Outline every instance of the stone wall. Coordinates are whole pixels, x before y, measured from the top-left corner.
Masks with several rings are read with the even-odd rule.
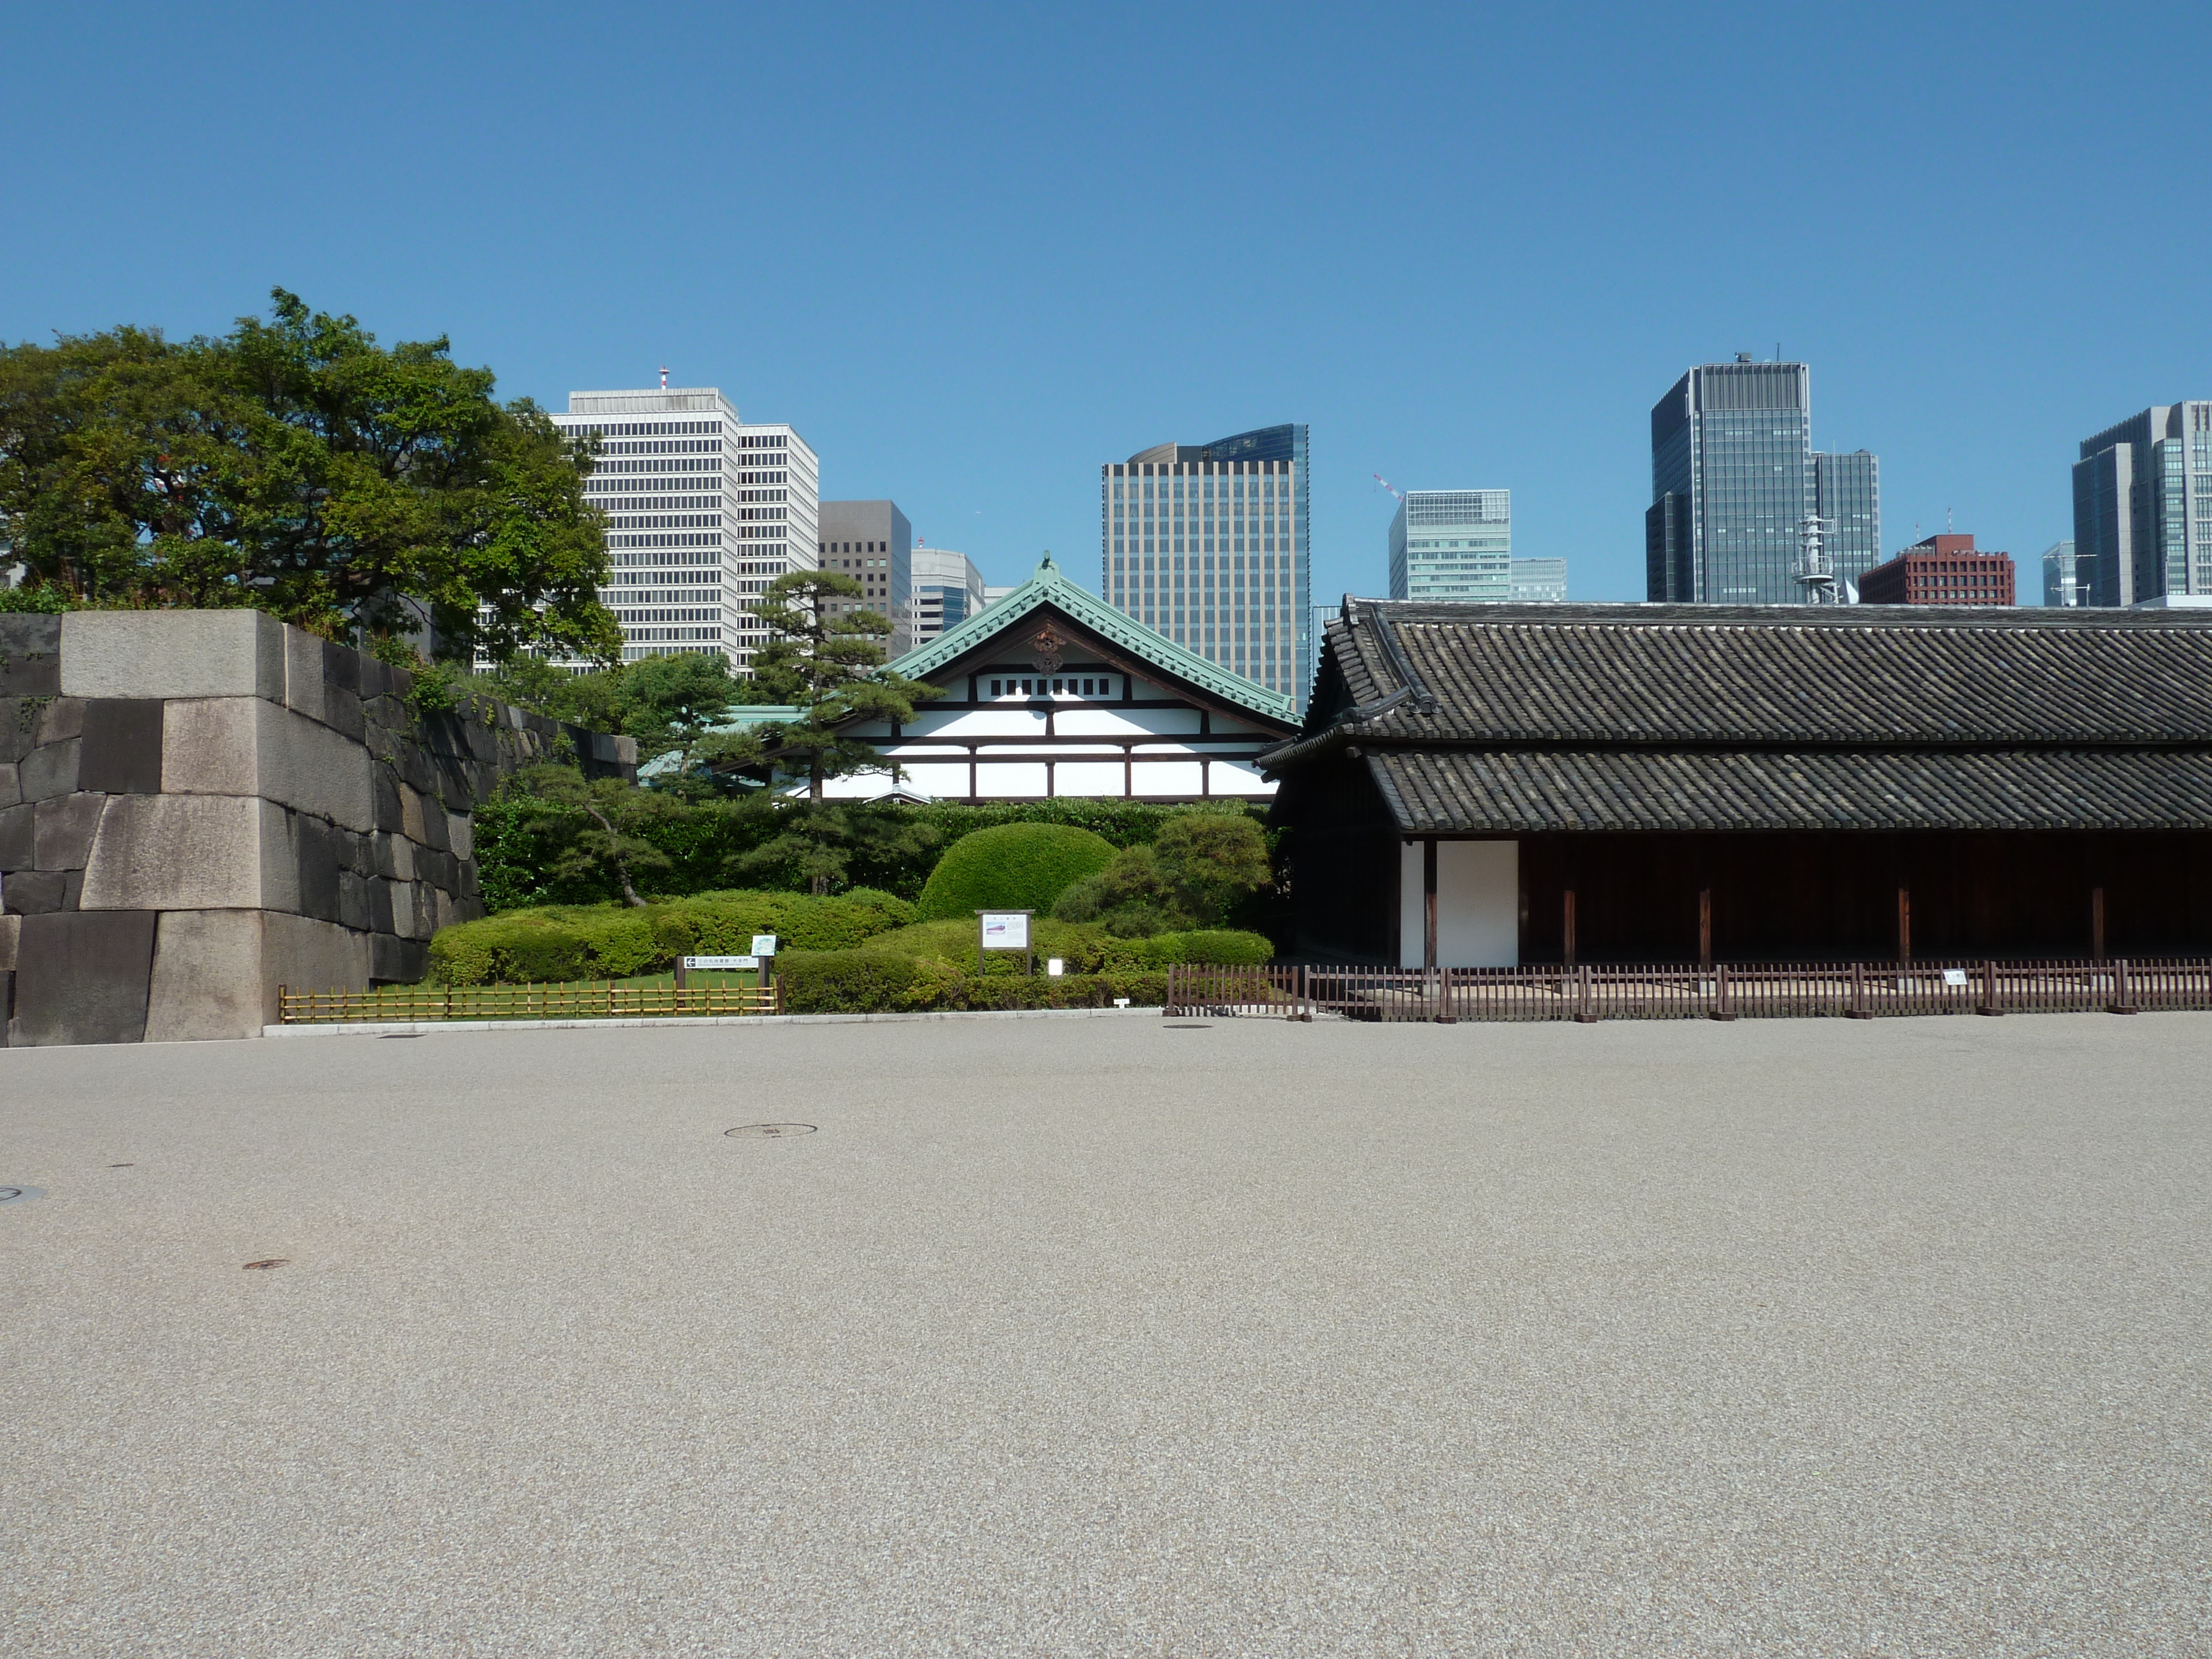
[[[635,744],[477,697],[451,712],[420,712],[410,699],[413,676],[254,611],[168,611],[0,615],[0,1011],[8,1042],[26,1045],[243,1036],[276,1020],[277,987],[328,988],[420,979],[434,931],[481,914],[471,837],[472,811],[517,767],[546,757],[574,758],[589,775],[635,776]]]

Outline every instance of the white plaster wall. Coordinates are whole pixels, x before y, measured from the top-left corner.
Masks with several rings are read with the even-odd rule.
[[[1055,793],[1064,796],[1118,797],[1124,793],[1124,766],[1119,759],[1110,761],[1059,762],[1054,769]]]
[[[1437,843],[1438,965],[1445,967],[1507,967],[1517,965],[1519,896],[1516,842],[1509,841],[1442,841]],[[1401,843],[1400,951],[1402,967],[1419,968],[1424,965],[1425,921],[1424,912],[1424,848],[1418,841]]]
[[[985,762],[977,767],[977,787],[980,796],[1007,798],[1044,798],[1047,793],[1047,769],[1042,762],[1030,763]]]
[[[1151,761],[1138,759],[1133,767],[1133,792],[1139,795],[1200,795],[1202,787],[1201,766],[1195,761]]]

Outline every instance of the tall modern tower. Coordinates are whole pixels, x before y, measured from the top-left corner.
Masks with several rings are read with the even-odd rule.
[[[1647,598],[1656,601],[1728,604],[1804,603],[1808,592],[1800,581],[1808,518],[1824,520],[1822,544],[1830,572],[1851,582],[1880,560],[1878,463],[1871,453],[1816,454],[1810,446],[1809,370],[1803,362],[1758,362],[1741,355],[1735,362],[1692,368],[1652,410],[1653,501],[1646,515]]]
[[[1389,594],[1393,599],[1429,599],[1470,602],[1507,602],[1512,596],[1510,493],[1505,489],[1411,490],[1401,500],[1389,531]]]
[[[558,427],[598,438],[599,458],[586,484],[586,501],[607,515],[611,586],[600,592],[623,626],[624,660],[676,653],[720,651],[742,677],[765,636],[750,606],[769,582],[788,570],[813,568],[817,561],[818,461],[814,453],[788,424],[744,424],[735,406],[715,388],[650,388],[628,391],[571,392],[568,411],[550,416]]]
[[[2194,401],[2153,407],[2082,442],[2073,471],[2075,567],[2079,604],[2121,607],[2163,598],[2212,594],[2212,401]]]
[[[1241,434],[1202,446],[1159,445],[1102,468],[1102,592],[1113,606],[1205,658],[1304,703],[1312,676],[1308,426],[1286,424]]]

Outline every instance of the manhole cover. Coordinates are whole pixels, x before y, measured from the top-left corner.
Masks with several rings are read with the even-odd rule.
[[[33,1200],[44,1196],[43,1189],[26,1186],[0,1185],[0,1204],[3,1204]]]
[[[284,1258],[269,1258],[242,1264],[246,1270],[265,1270],[277,1268],[289,1264],[289,1259]]]
[[[733,1138],[775,1138],[807,1134],[816,1133],[816,1126],[794,1123],[769,1123],[738,1127],[726,1131],[725,1135]]]
[[[1194,1022],[1193,1023],[1165,1023],[1162,1029],[1176,1030],[1208,1030],[1212,1029],[1210,1023]]]

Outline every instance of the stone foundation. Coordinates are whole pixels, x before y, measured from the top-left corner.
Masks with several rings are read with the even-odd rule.
[[[428,939],[441,925],[479,915],[471,813],[518,767],[550,757],[574,758],[589,775],[635,776],[635,744],[477,697],[455,711],[420,713],[408,699],[413,676],[250,611],[0,615],[0,1030],[17,1045],[249,1036],[276,1019],[277,988],[351,988],[422,977]]]

